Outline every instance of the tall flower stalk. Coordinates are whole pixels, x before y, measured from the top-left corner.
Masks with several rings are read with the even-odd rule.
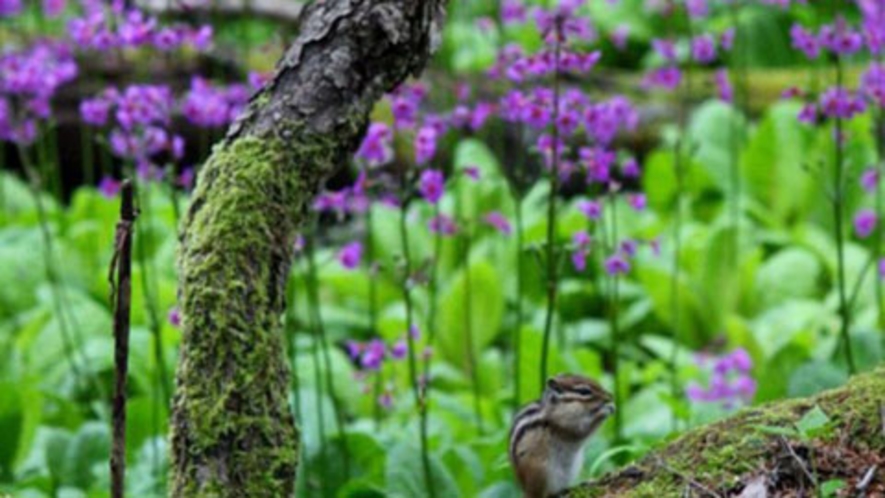
[[[553,68],[552,133],[552,152],[550,176],[550,189],[547,208],[547,223],[545,253],[546,271],[546,289],[547,299],[543,333],[540,370],[540,379],[539,386],[544,387],[548,374],[548,366],[550,342],[556,308],[558,289],[558,254],[556,241],[557,231],[557,197],[560,180],[559,164],[560,158],[560,143],[558,119],[559,115],[560,87],[560,59],[562,36],[562,19],[557,16],[554,21],[553,31],[554,41],[553,51],[554,57]]]
[[[847,297],[845,267],[845,200],[846,192],[844,146],[844,124],[842,114],[836,114],[834,124],[834,141],[833,188],[831,202],[834,219],[834,236],[836,241],[837,261],[837,282],[839,303],[840,325],[840,336],[845,352],[845,357],[849,373],[857,373],[850,338],[850,330],[852,314]],[[842,89],[844,82],[844,70],[840,53],[834,53],[832,61],[836,76],[836,89]]]
[[[411,250],[408,239],[408,225],[407,214],[410,197],[409,178],[408,171],[404,166],[400,173],[400,204],[399,229],[402,257],[402,276],[401,289],[406,311],[406,335],[408,347],[408,368],[409,378],[412,388],[414,401],[421,418],[426,417],[422,413],[427,409],[423,394],[424,389],[419,384],[417,360],[415,351],[416,345],[414,313],[411,292],[413,283]],[[425,485],[425,489],[431,498],[436,496],[432,480],[429,453],[429,444],[426,424],[419,423],[420,448]]]
[[[340,399],[337,395],[332,376],[332,367],[328,341],[319,300],[319,285],[315,254],[315,247],[316,221],[310,235],[306,237],[305,246],[308,269],[307,277],[309,281],[307,289],[309,302],[316,340],[314,347],[319,349],[323,363],[323,378],[315,378],[318,385],[325,382],[325,387],[332,402],[338,437],[342,446],[342,463],[345,476],[350,477],[350,452],[344,428],[344,417]]]

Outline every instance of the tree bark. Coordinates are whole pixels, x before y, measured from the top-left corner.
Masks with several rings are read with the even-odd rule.
[[[289,405],[289,373],[281,334],[280,319],[285,307],[284,297],[296,233],[322,181],[352,154],[366,128],[370,111],[376,101],[410,75],[420,73],[439,35],[444,0],[318,0],[305,9],[300,35],[280,62],[273,80],[255,96],[223,142],[218,144],[202,170],[180,233],[179,276],[183,331],[171,420],[172,470],[169,495],[176,497],[285,497],[293,494],[299,454],[298,436]]]
[[[742,498],[816,496],[815,490],[827,482],[844,481],[839,496],[864,497],[885,497],[885,368],[855,377],[845,386],[810,398],[785,400],[743,410],[729,419],[689,431],[671,443],[653,451],[636,464],[592,482],[584,483],[563,494],[559,498],[624,497],[660,498],[690,496],[699,497],[738,497]],[[795,425],[817,406],[830,421],[800,436]]]

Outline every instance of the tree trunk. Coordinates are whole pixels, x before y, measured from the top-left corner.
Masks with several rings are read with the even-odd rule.
[[[817,495],[814,490],[841,481],[843,486],[838,496],[863,497],[885,497],[885,368],[871,373],[855,377],[844,387],[825,392],[812,398],[785,400],[743,410],[731,418],[687,432],[671,443],[650,453],[638,463],[594,482],[588,482],[562,494],[561,498],[632,497],[660,498],[689,496],[700,497],[739,497],[743,498],[837,496],[829,494]],[[827,416],[822,418],[819,413],[810,413],[817,407]]]
[[[274,79],[255,97],[222,143],[218,144],[202,170],[181,230],[179,259],[180,301],[184,324],[171,421],[172,467],[170,497],[286,497],[293,493],[299,453],[297,432],[289,406],[289,376],[280,323],[296,233],[322,181],[352,154],[366,128],[370,111],[377,99],[423,67],[438,35],[444,0],[318,0],[305,10],[300,36],[279,63]]]

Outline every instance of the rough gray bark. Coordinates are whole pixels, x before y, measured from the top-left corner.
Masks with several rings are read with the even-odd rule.
[[[305,10],[301,34],[278,65],[276,76],[251,102],[246,112],[231,128],[226,139],[216,146],[202,171],[182,227],[179,254],[180,304],[183,316],[183,334],[171,421],[172,469],[170,496],[279,497],[292,495],[298,463],[297,433],[288,404],[289,372],[284,352],[280,323],[296,233],[321,182],[352,154],[367,126],[369,111],[382,95],[421,70],[429,57],[441,18],[443,0],[318,0]]]

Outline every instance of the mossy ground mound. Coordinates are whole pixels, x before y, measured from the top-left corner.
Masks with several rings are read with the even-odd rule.
[[[824,487],[841,488],[834,496],[856,496],[885,497],[885,368],[872,373],[856,376],[844,387],[824,392],[814,397],[781,401],[743,410],[731,418],[690,431],[669,444],[652,452],[636,464],[596,481],[585,483],[564,494],[562,498],[591,498],[611,496],[635,497],[734,496],[756,497],[817,496],[815,482]],[[825,426],[802,436],[796,431],[796,424],[817,408],[829,419]],[[747,488],[752,485],[760,491],[751,495]]]

